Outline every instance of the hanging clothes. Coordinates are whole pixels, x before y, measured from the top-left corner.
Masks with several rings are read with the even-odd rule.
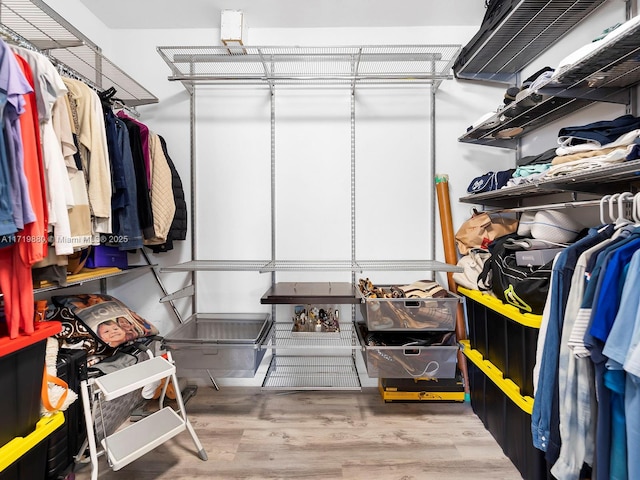
[[[609,238],[586,251],[580,256],[573,275],[569,296],[567,303],[560,347],[559,368],[559,407],[561,448],[559,457],[551,471],[556,478],[578,479],[583,465],[593,465],[594,454],[596,416],[595,401],[595,391],[592,387],[593,367],[589,358],[573,356],[573,351],[569,346],[569,340],[580,309],[586,286],[587,266],[592,256],[613,241],[613,238]],[[613,226],[607,226],[608,231],[613,231]],[[580,383],[579,378],[588,379]]]
[[[140,126],[122,112],[118,112],[117,115],[127,127],[135,174],[136,191],[138,212],[138,217],[144,240],[155,238],[153,215],[147,178],[147,174],[140,131]]]
[[[104,121],[102,111],[101,103],[96,93],[83,83],[77,80],[64,77],[63,80],[73,97],[77,106],[79,147],[82,151],[83,170],[87,178],[89,200],[91,208],[94,238],[98,241],[100,233],[111,233],[111,197],[112,193],[110,168]]]
[[[92,220],[93,216],[88,194],[87,176],[84,170],[87,161],[80,146],[78,135],[80,128],[78,113],[78,107],[76,99],[69,90],[63,102],[67,110],[67,116],[70,120],[71,138],[74,148],[66,148],[66,141],[63,151],[71,185],[74,196],[74,205],[69,211],[70,226],[75,250],[80,250],[93,244],[93,231]]]
[[[23,200],[20,211],[13,217],[21,219],[15,225],[19,228],[20,221],[25,222],[17,233],[13,244],[0,248],[0,286],[5,302],[5,314],[10,338],[16,338],[20,331],[28,335],[34,333],[34,299],[31,266],[45,256],[47,249],[46,227],[47,217],[42,160],[40,153],[40,135],[32,72],[28,64],[21,57],[14,55],[4,42],[0,42],[1,67],[0,88],[7,92],[7,102],[3,111],[3,132],[9,168],[17,169],[18,177],[30,178],[26,185],[14,176],[9,178],[9,182],[13,181],[13,197],[20,196]]]
[[[157,134],[150,132],[149,135],[151,178],[150,193],[154,224],[154,237],[145,240],[145,244],[161,244],[166,242],[168,233],[175,214],[175,201],[173,196],[172,181],[172,174],[165,156],[163,152],[159,138]]]
[[[137,134],[141,143],[141,148],[145,174],[145,179],[147,188],[151,189],[152,175],[151,171],[152,167],[149,138],[150,134],[149,128],[144,124],[128,116],[124,111],[121,110],[116,113],[118,117],[138,126],[138,132]]]
[[[35,96],[37,101],[43,160],[45,169],[45,176],[50,229],[53,234],[53,243],[57,255],[68,255],[73,253],[68,209],[74,205],[74,199],[60,142],[53,125],[53,111],[55,103],[66,95],[67,89],[58,72],[49,60],[40,53],[18,47],[12,46],[17,55],[28,63],[35,74],[37,79]]]
[[[23,229],[25,224],[33,222],[36,218],[29,194],[26,176],[24,169],[24,160],[25,154],[23,148],[20,116],[24,113],[26,108],[30,108],[24,95],[33,95],[33,88],[26,77],[18,61],[4,41],[0,41],[1,57],[0,71],[2,75],[0,86],[6,94],[6,102],[3,109],[3,123],[6,159],[8,167],[8,182],[13,219],[16,229]],[[29,142],[26,148],[35,148],[35,142]],[[25,153],[31,157],[32,150]],[[25,126],[29,128],[28,122]]]
[[[560,434],[557,420],[558,414],[558,368],[560,341],[564,319],[564,311],[568,296],[572,276],[579,257],[585,251],[609,237],[610,233],[591,229],[588,235],[567,247],[558,255],[554,264],[551,281],[554,285],[553,292],[547,302],[550,303],[548,317],[543,316],[543,320],[547,325],[544,335],[538,337],[538,348],[544,352],[541,361],[534,405],[532,413],[532,431],[535,447],[547,453],[545,457],[549,464],[553,465],[559,456],[560,446]]]
[[[559,480],[577,480],[592,476],[589,468],[593,467],[593,478],[617,480],[636,478],[640,473],[640,463],[633,454],[640,439],[640,421],[637,412],[640,407],[640,382],[633,372],[640,373],[629,359],[635,354],[640,355],[640,301],[638,275],[640,268],[640,227],[628,221],[590,229],[589,236],[564,249],[570,252],[589,239],[590,246],[580,252],[574,268],[569,258],[562,259],[563,251],[556,259],[553,273],[563,273],[552,277],[551,293],[540,331],[536,367],[538,372],[532,421],[532,433],[537,448],[543,449],[552,475]],[[563,302],[562,292],[569,292]],[[557,354],[557,368],[552,368]]]
[[[111,162],[114,190],[112,198],[113,237],[120,250],[134,250],[143,246],[143,239],[138,214],[137,195],[135,177],[135,171],[127,126],[113,112],[110,107],[105,107],[104,112],[109,154]]]
[[[616,472],[620,472],[620,460],[614,461],[610,447],[614,439],[611,434],[613,425],[611,414],[614,398],[611,394],[613,389],[607,387],[608,380],[614,381],[611,385],[615,387],[615,379],[609,379],[606,363],[607,359],[603,353],[603,349],[620,304],[620,300],[625,277],[623,273],[632,256],[640,247],[640,228],[630,234],[626,241],[613,250],[608,252],[603,260],[603,272],[600,277],[593,306],[588,330],[585,336],[585,344],[591,352],[590,358],[594,364],[596,393],[598,401],[598,418],[595,450],[596,454],[595,462],[597,478],[621,478],[617,475],[611,476],[612,467]]]
[[[169,229],[166,242],[158,245],[147,245],[155,253],[159,253],[169,251],[174,248],[173,242],[186,239],[188,224],[188,213],[182,181],[176,168],[169,154],[165,139],[161,136],[159,136],[164,154],[172,174],[172,189],[176,208],[173,220]]]
[[[624,394],[624,410],[626,414],[624,420],[627,448],[627,472],[630,479],[637,478],[640,473],[640,459],[635,453],[640,440],[640,418],[637,414],[640,409],[640,310],[638,290],[640,283],[638,276],[640,271],[640,253],[636,252],[629,265],[627,278],[623,292],[622,306],[627,307],[620,310],[606,344],[603,352],[611,354],[610,361],[615,362],[622,360],[622,371],[625,375]],[[615,335],[616,326],[620,320],[620,335]],[[608,367],[614,369],[613,365]]]

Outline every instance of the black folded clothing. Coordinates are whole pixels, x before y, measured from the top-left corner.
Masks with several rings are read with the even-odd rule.
[[[383,333],[377,332],[370,332],[364,336],[367,346],[407,346],[419,347],[426,346],[454,346],[456,341],[454,332],[444,332],[426,333],[422,334],[418,337],[404,333],[388,332]]]

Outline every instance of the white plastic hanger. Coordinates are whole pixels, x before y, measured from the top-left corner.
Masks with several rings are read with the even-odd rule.
[[[608,202],[608,214],[610,221],[609,223],[615,223],[617,219],[617,218],[614,213],[614,207],[620,195],[620,193],[616,193],[611,195]]]
[[[629,192],[621,192],[617,198],[618,214],[615,220],[615,228],[618,229],[623,227],[632,223],[630,219],[626,217],[624,212],[625,208],[625,203],[627,199],[634,199],[634,195]]]
[[[600,200],[599,208],[600,222],[603,225],[610,223],[604,218],[604,206],[605,202],[608,202],[611,197],[611,195],[604,195]]]
[[[636,224],[640,224],[640,193],[636,193],[638,194],[635,194],[633,199],[632,214],[634,220]]]

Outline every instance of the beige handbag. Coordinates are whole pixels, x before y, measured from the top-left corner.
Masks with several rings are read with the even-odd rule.
[[[458,250],[461,255],[466,255],[470,249],[475,248],[487,249],[488,245],[495,239],[516,231],[518,226],[518,221],[516,217],[508,214],[499,213],[477,212],[474,208],[474,213],[472,217],[464,222],[456,233],[455,238]]]

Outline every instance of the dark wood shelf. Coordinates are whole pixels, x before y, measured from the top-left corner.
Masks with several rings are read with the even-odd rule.
[[[356,292],[355,288],[351,283],[343,282],[280,282],[275,284],[261,297],[261,304],[322,304],[326,303],[335,304],[357,304],[361,302],[356,296]]]

